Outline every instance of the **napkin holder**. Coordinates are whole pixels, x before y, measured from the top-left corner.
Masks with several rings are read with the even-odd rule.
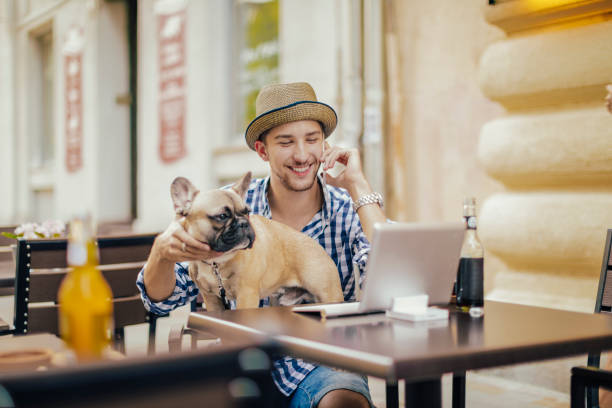
[[[416,322],[419,321],[427,321],[447,319],[449,315],[448,310],[435,307],[428,307],[428,295],[413,295],[415,296],[397,297],[393,298],[392,300],[390,309],[386,311],[386,316],[393,318]]]

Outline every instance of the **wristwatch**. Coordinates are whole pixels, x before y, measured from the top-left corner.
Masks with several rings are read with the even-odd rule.
[[[353,202],[353,208],[355,212],[361,207],[365,205],[372,204],[378,204],[382,208],[384,204],[383,198],[381,194],[377,192],[373,192],[362,196],[355,202]]]

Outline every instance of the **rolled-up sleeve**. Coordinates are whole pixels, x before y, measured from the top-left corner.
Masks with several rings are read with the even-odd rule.
[[[190,277],[188,271],[188,263],[176,263],[175,268],[176,284],[173,293],[165,300],[158,302],[153,302],[147,295],[144,283],[144,266],[137,278],[136,284],[140,292],[143,303],[147,310],[157,315],[165,315],[176,308],[184,305],[190,302],[198,296],[199,292],[197,287]]]

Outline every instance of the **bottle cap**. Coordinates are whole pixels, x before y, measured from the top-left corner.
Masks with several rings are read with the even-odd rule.
[[[475,216],[475,198],[473,197],[465,197],[463,203],[463,215],[464,217],[468,217]]]

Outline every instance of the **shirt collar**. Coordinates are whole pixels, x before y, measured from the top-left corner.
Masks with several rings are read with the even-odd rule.
[[[318,173],[317,179],[322,189],[323,195],[323,203],[322,207],[317,214],[321,212],[321,217],[323,230],[325,229],[330,219],[332,208],[331,196],[330,191],[323,177]],[[263,190],[261,196],[260,194],[261,200],[262,211],[261,215],[267,218],[271,219],[271,211],[268,199],[268,193],[270,185],[270,176],[267,176],[261,185]]]
[[[261,185],[263,190],[260,195],[261,199],[262,210],[261,215],[269,219],[271,219],[271,210],[269,205],[268,196],[268,192],[270,184],[270,176],[267,176],[263,181]]]
[[[331,216],[332,208],[332,203],[330,191],[326,183],[325,178],[320,174],[317,176],[322,189],[323,195],[322,216],[323,228],[324,230],[328,223]]]

